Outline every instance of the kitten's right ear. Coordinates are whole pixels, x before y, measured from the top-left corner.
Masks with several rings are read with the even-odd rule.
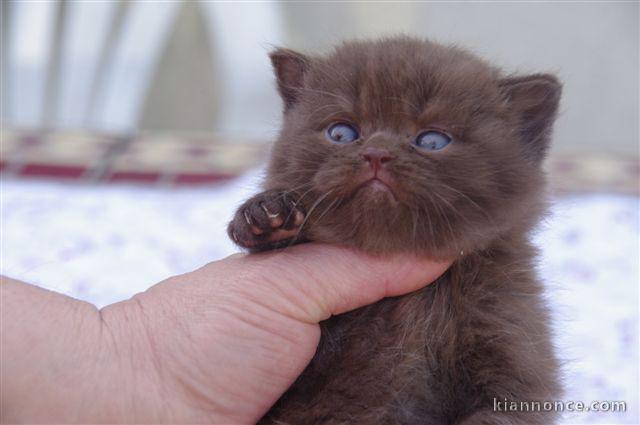
[[[308,58],[302,54],[288,49],[280,49],[273,51],[270,55],[270,57],[277,80],[279,92],[284,102],[285,111],[295,104],[299,96],[300,91],[303,86],[304,75],[308,68],[310,62]]]

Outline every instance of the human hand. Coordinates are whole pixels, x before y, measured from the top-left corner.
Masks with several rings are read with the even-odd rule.
[[[168,279],[129,300],[106,307],[100,313],[88,304],[13,281],[2,284],[2,422],[122,422],[246,424],[256,422],[299,376],[313,356],[320,338],[319,322],[330,317],[374,302],[388,296],[400,295],[419,289],[442,274],[450,264],[407,256],[381,259],[342,248],[316,244],[304,244],[284,250],[252,255],[237,254],[190,273]]]

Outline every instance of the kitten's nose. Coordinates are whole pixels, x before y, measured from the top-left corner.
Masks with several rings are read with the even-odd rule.
[[[369,163],[372,168],[377,169],[382,168],[383,164],[391,160],[393,157],[392,155],[387,149],[374,147],[367,147],[362,153],[361,155],[364,160]]]

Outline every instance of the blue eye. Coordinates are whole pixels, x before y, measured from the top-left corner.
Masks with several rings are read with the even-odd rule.
[[[351,125],[344,123],[336,123],[329,127],[326,133],[327,138],[332,142],[342,144],[350,143],[358,139],[359,137],[358,131]]]
[[[433,151],[442,149],[447,146],[451,142],[451,138],[447,135],[439,131],[434,130],[430,130],[421,133],[418,135],[414,143],[418,147],[425,150],[429,150]]]

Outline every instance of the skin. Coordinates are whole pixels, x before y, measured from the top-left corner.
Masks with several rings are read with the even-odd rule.
[[[206,423],[247,424],[256,422],[298,377],[315,353],[320,337],[320,321],[388,297],[409,293],[434,281],[450,264],[406,255],[381,258],[342,248],[318,244],[306,244],[279,251],[250,255],[237,254],[190,273],[170,278],[127,300],[98,310],[90,304],[4,277],[0,288],[2,322],[0,419],[5,423]]]

